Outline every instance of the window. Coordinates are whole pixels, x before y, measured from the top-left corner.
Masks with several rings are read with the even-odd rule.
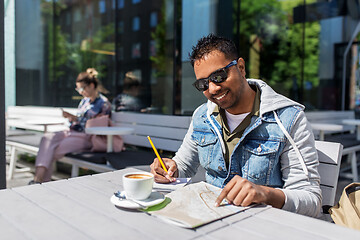
[[[101,14],[106,12],[106,5],[105,0],[100,0],[99,3],[99,13]]]
[[[124,21],[119,21],[118,24],[118,30],[119,34],[123,34],[124,32]]]
[[[79,22],[80,21],[82,17],[81,16],[81,12],[79,8],[76,8],[74,11],[74,20],[75,22]]]
[[[141,58],[141,43],[134,43],[132,46],[132,58],[136,59],[137,58]]]
[[[157,25],[157,12],[152,12],[150,15],[150,27],[156,27]]]
[[[123,47],[119,47],[118,50],[118,58],[120,61],[124,60],[124,48]]]
[[[112,8],[115,9],[115,5],[116,1],[117,1],[118,7],[118,9],[120,9],[124,8],[124,2],[126,1],[122,0],[114,0],[112,2]]]
[[[156,55],[156,44],[154,40],[151,40],[149,44],[149,56],[152,57]]]
[[[67,12],[65,15],[65,23],[66,25],[70,25],[71,23],[71,17],[70,12]]]
[[[99,78],[104,86],[110,92],[105,94],[110,101],[123,91],[123,83],[125,75],[128,71],[138,72],[137,76],[141,77],[141,81],[138,95],[146,105],[145,107],[152,107],[161,114],[173,114],[173,93],[173,55],[174,47],[173,40],[174,24],[172,17],[175,0],[134,1],[130,0],[79,0],[75,1],[53,0],[48,2],[44,1],[33,11],[28,11],[29,7],[33,7],[30,2],[16,5],[18,13],[26,12],[30,14],[19,14],[20,19],[16,25],[16,30],[20,32],[16,40],[17,57],[22,60],[16,62],[16,82],[21,83],[20,87],[16,85],[16,103],[20,105],[30,104],[34,105],[51,106],[78,107],[79,101],[79,96],[73,89],[75,79],[78,74],[90,67],[95,67],[99,74]],[[58,14],[52,14],[54,3]],[[155,27],[159,27],[159,31],[155,32]],[[33,61],[35,55],[39,61]],[[159,24],[164,23],[161,30]]]
[[[85,9],[85,17],[87,18],[91,18],[93,14],[93,4],[94,3],[90,2],[86,4]]]
[[[75,37],[74,42],[76,43],[80,43],[82,38],[81,39],[81,34],[82,33],[79,32],[75,33]]]
[[[139,17],[135,17],[133,18],[132,29],[134,31],[139,31],[140,29],[140,19]]]
[[[118,0],[118,8],[120,9],[124,8],[124,5],[125,1],[123,0]]]

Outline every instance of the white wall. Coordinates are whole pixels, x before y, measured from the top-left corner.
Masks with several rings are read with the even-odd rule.
[[[4,41],[5,71],[5,111],[7,108],[7,106],[11,106],[16,104],[16,74],[15,51],[15,0],[4,0]]]

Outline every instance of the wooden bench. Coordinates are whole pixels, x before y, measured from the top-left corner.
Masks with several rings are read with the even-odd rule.
[[[147,136],[151,136],[156,147],[160,150],[175,152],[180,146],[190,123],[192,117],[184,116],[175,116],[148,114],[125,112],[113,112],[112,117],[113,123],[117,126],[126,126],[135,129],[132,135],[123,136],[124,142],[128,147],[128,149],[136,147],[142,149],[129,150],[118,153],[72,153],[68,154],[58,161],[73,165],[72,166],[71,176],[74,177],[78,176],[79,168],[83,168],[93,170],[97,172],[104,172],[131,166],[137,166],[146,165],[151,163],[155,156],[147,139]],[[24,129],[28,131],[32,134],[17,136],[6,136],[6,144],[10,149],[11,154],[8,178],[11,179],[16,171],[17,152],[26,152],[36,155],[38,151],[43,128],[25,123],[26,119],[31,119],[36,117],[30,114],[47,117],[46,112],[50,112],[52,117],[58,116],[60,109],[50,109],[47,107],[17,106],[11,108],[7,115],[9,119],[17,121],[8,121],[8,127]],[[49,131],[53,131],[58,130],[53,126],[49,126]],[[27,113],[22,115],[19,113]]]
[[[357,166],[358,166],[356,153],[360,151],[360,141],[357,141],[355,135],[356,127],[351,125],[346,125],[342,123],[343,120],[348,119],[355,119],[355,111],[315,111],[313,112],[305,112],[308,121],[312,124],[324,125],[324,129],[328,129],[322,137],[319,133],[319,130],[313,129],[314,134],[317,139],[333,142],[338,142],[342,144],[344,148],[342,152],[342,156],[346,158],[346,162],[350,163],[348,167],[341,168],[340,175],[343,177],[352,179],[355,182],[359,180]],[[341,128],[337,129],[339,125]],[[329,127],[326,126],[328,123]],[[348,172],[350,169],[350,173]]]
[[[117,153],[94,153],[86,161],[86,154],[83,153],[67,155],[60,161],[71,163],[77,161],[80,159],[84,160],[90,169],[100,172],[131,167],[143,168],[148,169],[148,167],[156,156],[155,155],[147,138],[147,136],[151,136],[153,143],[159,151],[166,151],[172,153],[176,152],[180,146],[186,133],[191,121],[191,117],[187,116],[160,115],[154,114],[149,114],[126,112],[112,112],[112,120],[115,126],[128,127],[133,128],[134,132],[132,134],[122,136],[124,142],[127,147],[127,150]],[[73,164],[72,177],[78,176],[77,175],[79,164]],[[89,163],[94,157],[100,160],[100,164]],[[100,166],[100,168],[95,168],[95,166]],[[128,149],[134,147],[137,149]]]
[[[151,148],[150,144],[146,136],[151,136],[152,140],[157,148],[173,152],[177,151],[181,144],[190,124],[191,120],[190,116],[159,115],[153,114],[148,114],[124,112],[114,112],[112,116],[113,123],[117,126],[135,128],[133,134],[123,136],[124,142],[127,144]]]
[[[63,124],[47,126],[47,131],[53,132],[54,131],[59,131],[67,129],[64,119],[62,116],[61,108],[33,106],[8,106],[6,114],[6,145],[9,150],[10,156],[10,162],[8,178],[12,179],[15,172],[21,172],[30,171],[30,168],[23,168],[17,169],[16,166],[18,152],[25,152],[33,154],[37,154],[39,143],[44,130],[44,125],[31,124],[30,121],[37,120],[46,119],[49,121],[56,121],[60,122],[63,121]],[[76,113],[76,109],[70,108],[66,108],[67,112]]]
[[[18,129],[31,130],[40,132],[44,132],[44,126],[40,124],[32,124],[31,122],[35,120],[42,121],[40,120],[46,121],[63,122],[63,124],[48,125],[47,130],[49,132],[61,131],[68,128],[68,126],[65,119],[63,118],[61,109],[53,107],[28,106],[8,106],[6,114],[6,128],[9,129],[15,128]],[[64,108],[64,110],[71,113],[75,115],[77,110],[74,108]]]

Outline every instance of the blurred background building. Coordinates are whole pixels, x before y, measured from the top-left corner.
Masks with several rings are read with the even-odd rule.
[[[123,91],[125,74],[131,71],[139,81],[141,92],[141,98],[145,106],[142,112],[155,112],[161,114],[190,115],[197,106],[205,101],[205,97],[192,86],[195,78],[188,56],[192,46],[202,36],[213,33],[233,39],[238,47],[240,56],[245,59],[248,78],[259,78],[265,81],[277,91],[305,105],[308,110],[344,110],[360,108],[359,39],[357,35],[360,15],[358,0],[203,0],[4,0],[5,28],[5,73],[6,105],[35,105],[60,107],[76,107],[80,97],[74,89],[76,75],[90,66],[98,70],[100,79],[109,92],[106,96],[111,100]]]

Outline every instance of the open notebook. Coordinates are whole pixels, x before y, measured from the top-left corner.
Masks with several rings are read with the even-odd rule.
[[[168,193],[180,188],[181,188],[190,183],[191,183],[191,178],[176,178],[176,181],[169,183],[163,184],[154,182],[153,186],[153,190],[164,193]]]
[[[243,207],[231,205],[225,201],[218,207],[214,206],[216,199],[220,193],[221,189],[204,182],[200,182],[198,183],[190,184],[171,192],[166,195],[166,200],[161,204],[151,207],[145,211],[152,215],[158,217],[167,222],[186,228],[195,228],[204,224],[235,214],[250,207]]]

